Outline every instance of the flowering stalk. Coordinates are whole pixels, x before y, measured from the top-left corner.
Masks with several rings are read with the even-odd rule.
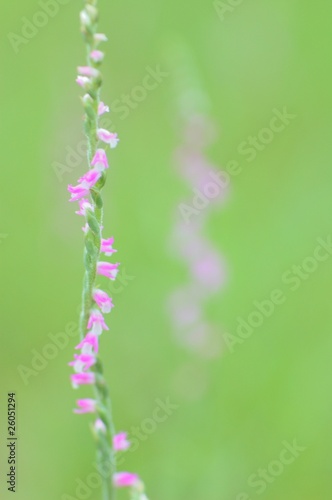
[[[207,358],[218,356],[222,347],[220,327],[212,324],[206,319],[205,304],[209,298],[220,291],[225,286],[226,272],[223,257],[205,237],[206,227],[211,212],[223,203],[227,194],[227,186],[221,182],[222,172],[211,164],[205,151],[215,137],[214,125],[207,112],[208,99],[201,86],[190,52],[184,46],[178,49],[178,59],[175,65],[172,57],[173,71],[176,81],[179,115],[176,122],[181,126],[180,134],[181,142],[175,153],[175,163],[178,171],[190,187],[191,197],[187,203],[179,203],[171,236],[171,248],[177,258],[184,262],[189,272],[189,281],[182,287],[174,291],[169,299],[170,315],[176,335],[184,346]]]
[[[103,500],[114,500],[117,488],[129,487],[132,497],[138,500],[146,500],[143,485],[136,474],[125,472],[116,472],[116,452],[126,450],[130,446],[125,433],[115,434],[111,410],[111,403],[99,355],[99,339],[103,331],[109,330],[103,315],[110,312],[113,307],[112,299],[103,291],[99,289],[96,282],[98,274],[112,280],[116,278],[119,264],[100,260],[101,253],[110,258],[116,251],[113,247],[113,238],[103,239],[102,235],[103,223],[103,201],[101,193],[106,181],[106,171],[109,167],[106,151],[101,144],[115,148],[119,140],[116,134],[99,127],[99,117],[110,109],[99,99],[102,80],[100,69],[105,54],[97,48],[101,42],[107,41],[106,36],[97,32],[98,15],[97,0],[85,0],[85,5],[80,14],[81,30],[87,49],[87,65],[78,67],[77,84],[82,87],[85,93],[82,99],[85,115],[84,127],[87,143],[89,169],[78,181],[76,186],[68,186],[72,202],[79,201],[79,210],[75,212],[86,219],[83,228],[85,235],[84,262],[85,270],[80,321],[80,343],[75,347],[79,352],[69,364],[74,370],[71,379],[73,388],[77,389],[81,386],[90,385],[94,390],[94,398],[77,399],[76,414],[95,413],[93,432],[97,442],[97,454],[98,470],[103,471],[107,468],[111,472],[107,475],[102,474],[103,481],[102,496]]]

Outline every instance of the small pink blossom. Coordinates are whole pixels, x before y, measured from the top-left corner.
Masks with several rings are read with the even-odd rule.
[[[76,373],[71,375],[71,380],[73,388],[77,388],[80,386],[78,385],[94,384],[95,382],[95,377],[94,373],[86,372],[82,372],[80,373]]]
[[[98,335],[92,332],[88,332],[84,338],[75,348],[76,349],[81,349],[83,354],[91,354],[93,350],[96,353],[98,353],[99,344],[99,340]]]
[[[89,66],[81,66],[77,68],[79,74],[85,77],[90,77],[94,78],[98,77],[99,73],[99,71]]]
[[[96,409],[97,402],[95,400],[86,398],[88,399],[81,399],[77,400],[77,405],[79,408],[77,409],[73,409],[74,413],[80,414],[89,413],[95,413]]]
[[[109,313],[114,306],[113,305],[112,300],[108,295],[107,293],[99,289],[95,289],[93,293],[93,298],[94,300],[100,308],[103,313]]]
[[[98,50],[93,50],[90,54],[91,59],[96,63],[101,62],[104,58],[104,53],[102,51]]]
[[[97,310],[93,310],[90,315],[88,323],[87,328],[91,330],[94,334],[99,335],[101,334],[103,330],[109,330],[108,326],[106,324],[103,316],[101,312]]]
[[[94,355],[86,353],[83,353],[78,355],[74,353],[74,356],[75,360],[69,363],[69,366],[73,366],[76,373],[80,373],[88,370],[96,363],[96,359]]]
[[[78,76],[76,79],[76,83],[80,86],[84,88],[90,83],[90,79],[88,77],[82,76]]]
[[[116,133],[109,132],[108,130],[104,129],[100,128],[102,129],[98,129],[97,134],[98,138],[102,141],[110,145],[111,148],[115,148],[117,145],[119,141],[119,139]]]
[[[106,262],[98,262],[97,267],[97,273],[101,275],[105,276],[111,279],[111,280],[115,280],[116,277],[118,273],[118,269],[119,263],[113,264]]]
[[[91,210],[93,211],[94,209],[92,205],[87,199],[83,198],[84,199],[79,200],[79,208],[81,208],[77,211],[75,213],[79,215],[86,216],[86,212],[87,210]]]
[[[77,186],[73,186],[69,185],[67,190],[71,193],[71,197],[70,201],[77,201],[81,198],[88,195],[91,188],[96,184],[102,174],[97,170],[91,168],[84,176],[78,180],[79,184]]]
[[[74,186],[69,185],[68,187],[68,191],[71,193],[71,197],[70,201],[73,202],[73,201],[77,201],[81,198],[89,194],[89,189],[85,188],[80,185]]]
[[[106,434],[107,429],[103,421],[99,418],[95,420],[94,427],[94,428],[96,432],[100,432],[104,434]]]
[[[96,33],[94,36],[94,40],[97,42],[104,42],[108,41],[108,39],[105,34],[101,33]]]
[[[131,473],[127,472],[119,472],[115,474],[114,473],[113,480],[114,486],[118,488],[123,487],[128,487],[135,486],[139,480],[139,476],[136,474]]]
[[[114,434],[113,441],[113,447],[115,451],[123,451],[127,450],[130,446],[130,443],[127,438],[127,433],[123,432],[115,435]]]
[[[99,179],[101,175],[99,171],[96,169],[90,169],[77,181],[85,187],[89,188],[89,189],[95,185]]]
[[[92,160],[91,165],[92,166],[98,171],[102,171],[108,168],[109,168],[108,161],[106,153],[104,149],[97,149],[97,150]]]
[[[110,111],[109,106],[105,105],[104,102],[100,102],[98,108],[98,115],[100,116],[104,114],[109,112]]]
[[[114,238],[112,237],[108,239],[102,239],[101,244],[101,252],[105,253],[106,256],[111,256],[112,254],[117,252],[117,250],[113,249],[112,244],[113,246],[114,240]]]

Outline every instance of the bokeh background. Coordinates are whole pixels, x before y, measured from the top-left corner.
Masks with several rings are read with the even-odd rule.
[[[160,67],[168,76],[127,114],[115,112],[110,116],[121,139],[119,147],[111,153],[111,168],[106,189],[105,232],[114,236],[125,275],[113,288],[115,308],[110,317],[111,332],[103,337],[102,355],[113,398],[116,427],[132,433],[152,416],[158,401],[169,399],[177,408],[150,433],[144,433],[136,450],[128,453],[122,467],[139,473],[146,483],[150,500],[253,500],[259,497],[269,500],[328,500],[331,496],[330,452],[331,448],[331,299],[332,255],[322,262],[305,261],[314,270],[304,275],[295,291],[283,280],[284,273],[313,255],[319,238],[326,239],[332,234],[331,159],[331,83],[330,58],[332,5],[288,0],[239,2],[222,14],[224,2],[219,2],[219,16],[211,1],[179,2],[172,0],[114,1],[100,0],[101,28],[109,36],[104,67],[104,100],[110,104],[140,85],[149,68]],[[67,151],[76,151],[83,138],[75,67],[84,62],[84,49],[78,29],[78,13],[82,2],[69,1],[41,27],[14,50],[12,34],[21,35],[27,19],[31,22],[42,9],[36,0],[2,4],[1,27],[1,217],[1,315],[2,347],[0,353],[1,397],[1,498],[11,498],[6,490],[6,392],[16,390],[18,403],[18,478],[16,498],[21,500],[61,500],[65,493],[76,499],[77,478],[84,482],[93,470],[94,444],[88,428],[91,418],[71,413],[77,394],[70,388],[68,363],[78,338],[66,336],[68,344],[37,370],[32,369],[33,357],[51,343],[50,336],[72,329],[77,320],[83,270],[81,222],[68,202],[67,184],[75,181],[87,167],[81,154],[60,179],[54,164],[68,165]],[[207,320],[217,326],[221,347],[216,356],[208,356],[177,341],[167,305],[170,295],[188,280],[188,266],[172,254],[169,239],[179,204],[192,196],[191,186],[174,169],[174,152],[182,142],[173,60],[177,60],[177,47],[186,47],[207,100],[206,115],[215,125],[217,134],[204,153],[211,163],[223,170],[232,159],[238,162],[241,172],[231,177],[227,202],[209,212],[203,233],[227,264],[227,281],[208,301],[204,311]],[[281,289],[285,301],[244,341],[229,349],[224,334],[237,336],[238,317],[245,319],[255,310],[254,302],[268,299],[274,289]],[[268,126],[276,108],[297,116],[250,162],[238,146]],[[292,463],[283,467],[273,466],[285,444],[296,440],[303,449]],[[270,467],[277,472],[262,492],[248,483],[250,476]],[[99,492],[94,488],[84,498],[99,499]],[[22,378],[22,366],[34,371]]]

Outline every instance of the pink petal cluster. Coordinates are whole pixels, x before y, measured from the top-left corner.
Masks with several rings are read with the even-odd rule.
[[[76,348],[77,349],[81,349],[81,354],[74,354],[74,360],[68,364],[74,368],[75,373],[71,375],[71,380],[73,388],[77,388],[81,385],[90,385],[95,383],[95,373],[87,371],[96,363],[96,354],[98,351],[98,335],[93,332],[89,332]],[[85,407],[81,409],[86,411],[76,411],[76,413],[86,413],[87,411]],[[89,400],[79,400],[82,401],[91,401]]]
[[[71,194],[71,201],[77,201],[83,197],[87,196],[89,194],[90,190],[98,181],[101,175],[100,171],[96,169],[91,169],[78,180],[78,186],[73,186],[69,185],[68,190]]]
[[[113,475],[113,482],[114,486],[118,488],[135,486],[138,482],[140,477],[136,474],[131,473],[127,472],[119,472]]]
[[[109,168],[108,160],[107,157],[106,153],[104,149],[97,149],[97,150],[92,160],[91,165],[92,166],[98,171],[102,171]]]
[[[114,434],[113,441],[113,447],[115,451],[123,451],[127,450],[130,446],[130,443],[127,438],[127,433],[123,432],[115,435]]]
[[[105,129],[99,128],[97,131],[97,135],[100,140],[105,143],[110,145],[111,148],[115,148],[117,145],[119,141],[119,139],[116,133],[109,132],[109,131]]]
[[[94,78],[98,77],[99,73],[99,71],[89,66],[81,66],[77,68],[79,74],[83,76],[88,77]]]
[[[102,261],[97,263],[97,273],[106,277],[107,277],[112,280],[115,280],[118,273],[118,269],[119,263],[113,264],[106,262],[102,262]]]
[[[77,181],[85,187],[90,189],[90,188],[94,186],[99,179],[100,177],[100,172],[96,169],[90,169]]]
[[[91,59],[94,63],[98,63],[101,62],[104,58],[104,53],[102,51],[98,50],[94,50],[90,53],[90,57]]]
[[[75,372],[80,373],[88,370],[96,363],[96,359],[94,355],[90,353],[83,353],[78,355],[74,353],[74,361],[70,362],[69,365],[74,367]]]
[[[101,243],[101,247],[100,251],[104,253],[105,253],[106,256],[111,256],[112,254],[117,252],[117,250],[113,249],[114,238],[112,237],[108,239],[102,239]]]
[[[75,213],[79,215],[86,216],[87,210],[95,211],[94,210],[94,208],[92,204],[87,199],[83,198],[84,199],[79,200],[79,210],[75,212]]]
[[[109,112],[110,111],[109,106],[105,105],[104,102],[101,101],[99,104],[98,109],[98,115],[100,116],[104,114]]]
[[[99,289],[95,289],[93,293],[93,298],[96,303],[103,313],[109,313],[114,306],[112,300],[108,295],[107,293]]]
[[[76,83],[83,88],[87,88],[85,87],[90,83],[90,79],[88,77],[82,76],[78,76],[76,79]]]
[[[81,385],[90,385],[95,383],[95,377],[94,373],[86,372],[83,372],[79,373],[75,373],[71,375],[71,380],[73,388],[77,388]]]
[[[87,328],[92,330],[91,331],[91,332],[97,335],[101,334],[103,330],[109,330],[109,329],[105,322],[104,318],[102,314],[99,310],[96,309],[91,312],[88,322]]]
[[[78,409],[73,409],[74,413],[80,414],[89,413],[95,413],[96,411],[97,402],[95,400],[91,399],[78,399],[77,402]]]
[[[81,349],[83,353],[87,353],[91,354],[93,352],[97,354],[99,349],[99,336],[96,334],[92,332],[88,332],[84,338],[75,348],[76,349]]]

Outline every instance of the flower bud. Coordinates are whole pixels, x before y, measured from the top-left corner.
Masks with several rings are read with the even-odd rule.
[[[98,20],[98,11],[95,6],[90,5],[86,5],[85,9],[90,19],[90,23],[93,24],[95,24]]]
[[[91,24],[90,18],[88,14],[88,13],[84,10],[80,12],[80,19],[82,27],[89,27]]]

